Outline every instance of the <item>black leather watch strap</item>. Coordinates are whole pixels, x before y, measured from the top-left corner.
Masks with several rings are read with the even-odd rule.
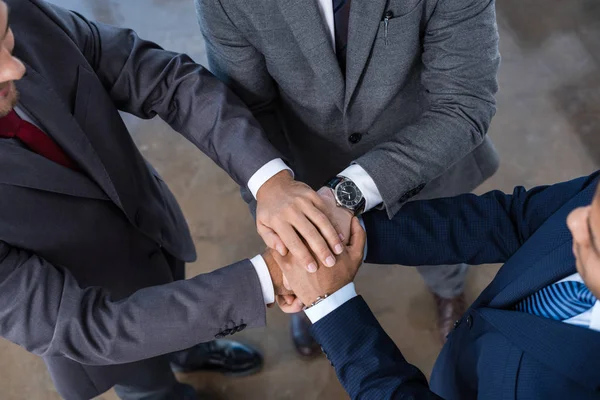
[[[328,181],[325,185],[327,187],[332,188],[330,189],[335,189],[335,187],[345,178],[338,176],[336,176]]]
[[[353,213],[357,216],[363,213],[366,204],[366,200],[363,195],[361,200],[354,210],[347,207],[338,203],[339,206],[347,209]],[[328,181],[324,186],[331,188],[335,193],[335,189],[339,183],[343,181],[345,178],[340,176],[336,176]],[[334,197],[336,196],[334,192]]]

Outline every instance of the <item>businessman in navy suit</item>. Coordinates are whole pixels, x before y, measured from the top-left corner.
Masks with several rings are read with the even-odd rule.
[[[340,381],[353,399],[443,398],[448,399],[600,399],[600,209],[600,192],[597,172],[590,176],[551,186],[538,187],[527,191],[520,186],[510,195],[495,191],[479,196],[469,194],[456,197],[407,203],[391,221],[382,213],[365,215],[368,249],[367,262],[383,264],[424,265],[505,263],[496,277],[455,325],[433,369],[430,388],[422,373],[406,361],[396,346],[383,330],[362,298],[357,296],[352,282],[362,259],[362,247],[365,235],[355,220],[348,255],[333,268],[320,268],[317,274],[307,274],[290,259],[277,258],[286,278],[298,297],[294,305],[308,304],[306,312],[314,324],[313,333],[335,368]]]

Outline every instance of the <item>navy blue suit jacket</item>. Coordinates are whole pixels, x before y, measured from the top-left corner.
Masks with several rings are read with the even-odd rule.
[[[367,261],[380,264],[427,265],[466,263],[470,264],[505,263],[495,278],[470,307],[451,334],[434,367],[430,390],[423,375],[403,358],[400,352],[378,323],[361,297],[356,297],[313,325],[313,332],[336,369],[339,379],[352,398],[377,399],[431,398],[438,395],[445,399],[600,399],[600,332],[511,310],[515,303],[547,285],[576,272],[571,236],[566,225],[567,216],[574,209],[591,203],[598,180],[596,173],[590,176],[559,184],[526,190],[519,186],[510,196],[497,191],[480,196],[468,194],[450,198],[408,203],[390,222],[383,212],[364,215],[369,247]]]

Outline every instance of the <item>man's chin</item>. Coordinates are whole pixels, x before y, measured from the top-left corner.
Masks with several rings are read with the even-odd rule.
[[[0,97],[0,117],[4,117],[14,108],[18,101],[18,93],[15,86],[13,82],[10,82],[7,89],[8,89],[4,95]]]

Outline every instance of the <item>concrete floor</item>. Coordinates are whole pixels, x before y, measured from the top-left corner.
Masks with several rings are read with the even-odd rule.
[[[500,0],[497,6],[503,60],[499,78],[498,111],[489,132],[502,156],[502,169],[480,191],[496,188],[510,190],[516,185],[530,186],[556,182],[587,174],[600,167],[600,3],[596,0]],[[159,120],[141,121],[128,117],[127,121],[142,151],[168,182],[181,203],[188,220],[198,249],[199,261],[189,266],[188,273],[193,276],[258,253],[263,247],[235,184],[208,159]],[[304,360],[295,355],[288,333],[288,318],[276,310],[268,310],[268,328],[238,334],[236,338],[264,350],[266,361],[264,372],[256,376],[238,379],[227,379],[211,374],[183,374],[180,379],[193,385],[212,399],[342,399],[346,398],[328,362],[323,358]],[[358,275],[357,286],[385,328],[402,350],[407,359],[429,373],[439,350],[435,337],[435,313],[434,304],[417,273],[413,269],[399,267],[365,266]],[[198,31],[191,0],[53,0],[60,5],[79,11],[89,18],[135,29],[143,37],[151,39],[170,49],[187,53],[201,63],[205,63],[204,45]],[[41,361],[12,344],[2,341],[0,345],[0,400],[50,400],[58,397]],[[469,277],[468,297],[471,301],[492,278],[499,266],[473,267]],[[98,399],[116,399],[114,393],[109,392]]]

